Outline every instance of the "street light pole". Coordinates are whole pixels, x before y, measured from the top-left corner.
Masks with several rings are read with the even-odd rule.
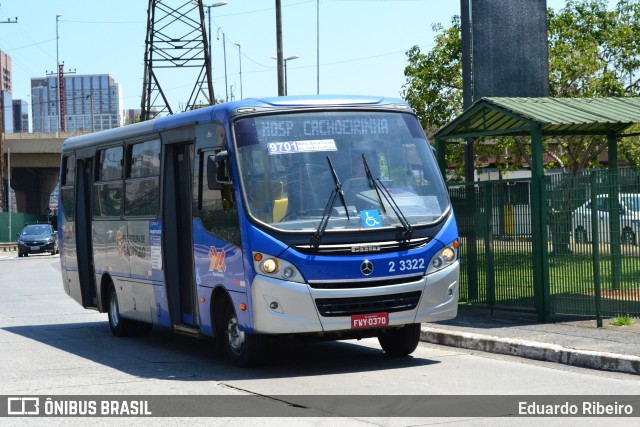
[[[212,57],[211,53],[212,49],[211,38],[211,8],[223,6],[227,4],[227,1],[221,1],[210,5],[207,5],[203,3],[203,7],[207,8],[208,20],[208,42],[209,64],[209,69],[208,71],[211,79],[213,79],[212,68]],[[192,4],[198,4],[198,0],[192,0]],[[214,100],[210,100],[211,104],[215,104],[215,98]]]
[[[228,101],[228,91],[227,74],[226,53],[226,42],[225,35],[224,31],[222,31],[223,39],[223,58],[224,62],[225,78],[225,101],[229,102]],[[217,40],[219,40],[219,36],[220,30],[223,28],[219,27],[218,29]]]
[[[284,96],[286,96],[288,95],[287,74],[287,59],[284,59]]]
[[[229,102],[228,94],[228,90],[227,71],[226,50],[226,40],[224,31],[222,32],[223,38],[223,51],[225,82],[225,101]]]
[[[287,94],[287,61],[292,60],[298,59],[300,57],[296,55],[294,55],[283,59],[284,76],[283,89],[283,95],[286,96]],[[272,55],[272,59],[277,60],[278,60],[278,57]]]
[[[235,44],[238,48],[239,52],[239,70],[240,90],[240,99],[243,99],[242,88],[242,76],[241,57],[241,46],[239,43],[235,43]]]
[[[293,55],[293,56],[286,58],[282,61],[284,61],[284,86],[284,92],[285,96],[288,95],[287,74],[287,61],[292,60],[298,59],[300,57],[296,55]]]
[[[319,94],[320,80],[319,70],[320,50],[320,43],[319,38],[320,34],[319,27],[320,23],[319,16],[319,1],[321,0],[317,0],[317,53],[317,94]]]
[[[58,30],[59,18],[64,15],[58,13],[56,16],[56,66],[57,84],[56,82],[57,89],[56,93],[57,98],[58,120],[57,130],[61,132],[62,126],[61,103],[60,90],[60,80],[59,57],[59,32]]]

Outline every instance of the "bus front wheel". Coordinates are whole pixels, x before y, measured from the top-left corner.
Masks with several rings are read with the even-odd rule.
[[[259,358],[264,355],[264,337],[258,334],[252,334],[241,330],[236,313],[231,303],[227,302],[221,326],[222,331],[221,336],[221,340],[224,344],[225,349],[228,356],[234,365],[241,367],[249,367],[258,365]]]
[[[379,342],[382,348],[387,355],[393,357],[402,357],[413,353],[417,347],[420,340],[420,336],[421,324],[417,323],[418,324],[409,324],[397,329],[389,329],[379,334],[378,337]]]

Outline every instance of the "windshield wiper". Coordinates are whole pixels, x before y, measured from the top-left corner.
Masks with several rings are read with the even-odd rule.
[[[342,203],[345,209],[347,219],[350,219],[347,205],[342,188],[342,185],[339,179],[336,171],[331,161],[329,156],[326,157],[334,180],[335,186],[326,205],[319,225],[316,231],[312,237],[312,244],[317,247],[318,246],[327,226],[336,198],[339,196]]]
[[[364,152],[362,154],[362,158],[364,166],[365,173],[369,183],[369,187],[375,190],[378,199],[382,209],[386,214],[386,209],[383,202],[377,185],[366,160]]]
[[[403,237],[406,239],[410,239],[413,231],[412,227],[389,191],[379,178],[374,179],[363,152],[362,157],[366,175],[369,181],[370,187],[375,189],[378,198],[383,211],[386,212],[386,210],[380,194],[382,194],[387,202],[391,207],[401,224],[405,232]]]

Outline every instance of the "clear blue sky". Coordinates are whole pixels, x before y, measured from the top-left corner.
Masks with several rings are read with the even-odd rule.
[[[60,14],[58,47],[60,61],[79,74],[110,74],[123,88],[124,108],[140,108],[148,0],[112,0],[99,2],[90,0],[39,1],[5,0],[0,2],[0,22],[18,17],[18,24],[0,24],[0,49],[12,56],[13,78],[13,98],[26,100],[30,105],[30,78],[43,76],[56,68],[56,14]],[[459,14],[460,0],[320,0],[319,7],[320,64],[319,69],[320,93],[366,94],[399,97],[405,79],[403,73],[406,62],[405,52],[415,44],[427,52],[433,45],[434,34],[430,25],[439,22],[448,27],[453,15]],[[214,89],[217,98],[225,98],[225,66],[222,40],[225,33],[227,78],[236,98],[240,98],[239,53],[234,43],[241,44],[242,90],[244,98],[277,95],[276,56],[275,0],[229,0],[226,6],[212,8],[213,64]],[[285,57],[297,55],[299,59],[288,61],[288,95],[315,94],[317,90],[317,0],[282,0],[283,50]],[[175,71],[170,78],[160,74],[161,84],[174,110],[186,103],[194,84],[192,74]],[[566,0],[547,0],[548,6],[558,9],[564,6]],[[184,0],[164,0],[176,8],[188,2]]]

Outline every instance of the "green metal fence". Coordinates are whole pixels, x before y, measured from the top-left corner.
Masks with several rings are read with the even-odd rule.
[[[558,175],[545,177],[548,212],[547,224],[549,240],[546,245],[548,276],[541,291],[537,295],[534,287],[534,252],[531,221],[531,181],[527,179],[479,182],[453,186],[449,189],[461,236],[461,301],[474,304],[483,304],[495,309],[535,312],[544,317],[558,315],[609,316],[626,315],[640,318],[640,171],[621,169],[610,171],[598,171],[577,175]],[[619,203],[608,202],[618,199]]]
[[[26,223],[37,222],[47,222],[47,216],[19,213],[0,212],[0,243],[12,242],[16,242],[18,234]]]
[[[449,188],[461,238],[461,300],[466,302],[487,304],[492,308],[535,311],[530,211],[529,197],[530,183],[526,180],[509,180],[507,181],[481,182]]]
[[[549,260],[551,309],[556,314],[598,315],[606,316],[627,315],[640,318],[640,170],[619,169],[593,172],[575,176],[550,176],[547,180],[548,197],[550,206],[550,224],[552,248]]]

